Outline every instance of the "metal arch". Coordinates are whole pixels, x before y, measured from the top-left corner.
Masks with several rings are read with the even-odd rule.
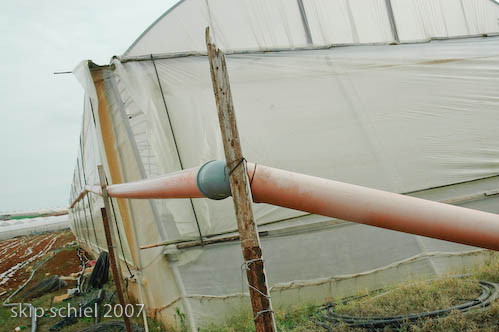
[[[305,33],[307,40],[307,44],[312,45],[313,45],[313,41],[311,32],[305,8],[303,2],[303,0],[297,0],[298,5],[303,25]]]
[[[131,50],[149,31],[167,15],[173,11],[175,9],[181,4],[187,0],[179,0],[176,4],[171,7],[164,13],[159,17],[145,30],[139,36],[127,49],[124,53],[125,56],[128,52],[132,51]]]

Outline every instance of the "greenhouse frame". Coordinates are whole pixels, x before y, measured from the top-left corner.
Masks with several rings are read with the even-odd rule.
[[[87,185],[99,184],[97,165],[104,166],[108,185],[148,179],[225,158],[205,43],[205,28],[209,26],[216,45],[225,52],[243,150],[248,160],[296,172],[499,214],[499,146],[499,96],[499,5],[493,0],[243,0],[183,0],[155,21],[123,55],[112,57],[109,64],[101,66],[85,59],[73,71],[85,92],[79,150],[70,195],[71,203]],[[202,240],[229,237],[238,233],[231,199],[216,201],[203,198],[146,200],[113,198],[111,221],[115,222],[124,276],[130,276],[125,264],[135,276],[129,280],[128,293],[138,302],[144,303],[149,315],[171,325],[179,324],[178,312],[183,313],[192,332],[211,323],[217,323],[250,306],[238,240],[202,245]],[[301,303],[321,303],[365,289],[374,289],[415,276],[430,277],[479,263],[488,256],[488,250],[369,226],[260,203],[254,206],[274,309]],[[107,250],[100,209],[104,206],[101,196],[89,194],[70,209],[71,228],[81,245],[94,254]],[[141,250],[145,246],[167,241],[171,244]]]

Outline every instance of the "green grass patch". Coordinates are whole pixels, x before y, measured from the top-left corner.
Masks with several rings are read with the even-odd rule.
[[[314,320],[319,318],[317,311],[318,307],[314,305],[302,305],[289,308],[284,311],[275,311],[276,327],[279,332],[293,332],[324,331],[317,328],[314,322]],[[202,332],[251,332],[255,331],[252,315],[253,314],[246,311],[232,317],[223,325],[217,325],[213,324],[207,328],[199,330]]]
[[[346,315],[368,317],[376,316],[399,315],[404,315],[415,313],[432,311],[458,305],[478,297],[482,293],[477,279],[445,277],[437,280],[429,281],[421,280],[406,284],[399,285],[398,287],[376,295],[371,295],[367,293],[360,299],[343,304],[341,302],[335,306],[335,312]]]
[[[454,278],[448,275],[432,281],[416,280],[389,287],[380,292],[372,292],[362,291],[354,296],[355,300],[344,303],[338,299],[335,309],[337,313],[353,316],[365,317],[401,315],[441,309],[460,304],[480,296],[481,291],[477,280],[483,280],[499,283],[499,253],[491,253],[485,263],[470,270],[473,276],[466,278]],[[406,332],[499,332],[499,300],[496,300],[492,305],[484,310],[465,313],[456,311],[444,318],[438,319],[428,319],[397,328],[386,328],[382,331]],[[321,307],[306,304],[289,308],[275,313],[277,331],[282,332],[324,332],[327,331],[314,323],[322,318],[318,313]],[[224,325],[213,325],[199,331],[203,332],[255,332],[251,313],[244,312],[231,317]],[[343,325],[335,326],[335,332],[368,332],[370,329],[353,328]]]

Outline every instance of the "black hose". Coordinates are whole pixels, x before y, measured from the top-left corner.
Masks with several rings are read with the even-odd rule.
[[[335,304],[331,303],[325,306],[321,310],[323,313],[322,320],[315,323],[329,331],[334,331],[333,327],[341,323],[353,328],[369,328],[380,329],[386,327],[396,327],[425,318],[438,318],[445,317],[454,310],[465,312],[475,309],[484,308],[490,305],[490,303],[499,297],[499,284],[486,281],[479,281],[479,285],[482,291],[479,297],[470,301],[454,306],[443,309],[413,314],[381,317],[361,317],[338,314],[334,310]],[[350,297],[349,299],[342,301],[345,304],[358,298]]]
[[[89,278],[88,286],[95,288],[101,288],[108,281],[109,271],[109,267],[110,265],[108,253],[103,250],[100,254]]]

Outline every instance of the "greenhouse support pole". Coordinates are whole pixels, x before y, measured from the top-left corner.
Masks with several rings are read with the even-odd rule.
[[[96,70],[90,69],[98,99],[98,107],[97,111],[100,133],[98,133],[101,137],[104,149],[105,157],[109,171],[109,181],[113,183],[120,183],[124,182],[124,175],[121,169],[121,164],[118,150],[119,146],[118,139],[115,135],[115,130],[111,113],[111,108],[112,100],[108,94],[108,89],[106,86],[108,78],[109,70],[103,69],[98,67]],[[136,235],[133,229],[131,216],[127,200],[117,199],[116,202],[128,245],[130,249],[130,253],[133,264],[136,269],[138,262],[136,255],[138,249],[135,244],[136,242],[134,238]],[[109,209],[107,211],[110,219]],[[95,65],[88,65],[91,67]]]
[[[120,305],[125,309],[127,304],[123,290],[122,275],[121,270],[117,264],[118,259],[114,252],[114,248],[112,242],[112,237],[110,227],[113,223],[109,221],[106,211],[106,208],[101,208],[101,213],[104,226],[106,240],[108,248],[110,264],[113,277]],[[122,316],[123,318],[125,326],[127,332],[132,332],[132,330],[129,318],[126,314]]]
[[[105,207],[101,209],[103,223],[108,250],[110,263],[117,294],[121,305],[122,305],[123,311],[128,303],[128,299],[124,285],[122,271],[120,267],[119,256],[118,258],[119,253],[114,250],[117,246],[113,224],[109,219],[112,215],[106,187],[107,187],[103,166],[98,164],[98,172],[102,191],[102,195]],[[127,332],[132,332],[130,321],[127,315],[123,315],[125,326]]]
[[[244,261],[243,266],[246,272],[256,332],[275,332],[276,330],[270,295],[268,291],[267,280],[265,273],[259,236],[253,214],[251,192],[247,174],[246,160],[244,159],[239,137],[224,53],[211,42],[209,28],[206,28],[206,41],[212,81],[222,135],[230,185],[234,204]]]

